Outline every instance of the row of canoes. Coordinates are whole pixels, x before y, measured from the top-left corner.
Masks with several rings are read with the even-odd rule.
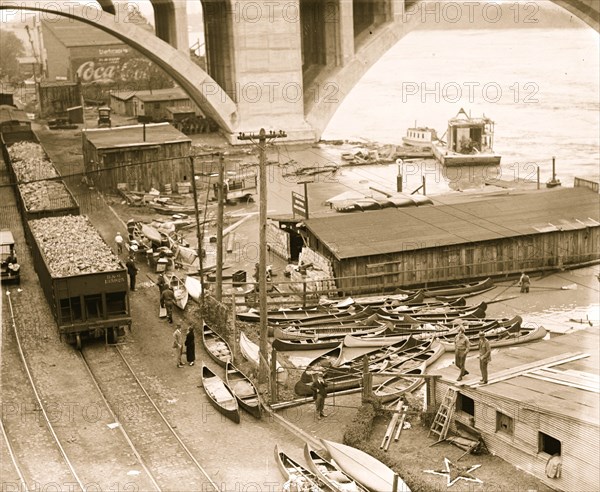
[[[320,439],[329,457],[327,457],[313,449],[306,443],[304,449],[304,456],[308,467],[303,466],[275,445],[275,460],[288,486],[288,490],[305,490],[313,492],[368,492],[390,492],[393,488],[395,475],[394,471],[372,456],[356,448],[331,441]],[[397,492],[410,492],[410,487],[398,476],[397,481]]]

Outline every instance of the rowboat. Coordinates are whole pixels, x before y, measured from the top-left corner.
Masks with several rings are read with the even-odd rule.
[[[525,343],[544,338],[548,332],[543,326],[539,325],[534,327],[524,327],[520,326],[513,328],[499,327],[484,331],[486,338],[490,344],[490,348],[502,347]],[[439,339],[446,352],[453,352],[455,348],[453,337],[449,339]],[[478,347],[478,335],[466,335],[470,342],[470,350],[476,350]]]
[[[187,290],[190,297],[197,302],[199,302],[201,296],[202,290],[202,286],[201,282],[199,278],[188,275],[185,278],[184,284]]]
[[[494,287],[492,279],[490,277],[478,282],[467,283],[427,288],[423,291],[426,297],[451,296],[462,296],[466,294],[480,293],[488,291]]]
[[[189,298],[189,294],[184,282],[176,275],[172,273],[165,273],[164,276],[167,283],[173,291],[175,298],[175,305],[184,310],[187,304]]]
[[[410,377],[410,375],[420,375],[425,374],[426,362],[421,362],[417,367],[403,372],[397,376],[389,378],[373,389],[373,394],[380,399],[381,402],[385,403],[396,399],[403,394],[412,392],[422,385],[424,381],[424,378],[414,377]]]
[[[226,367],[226,362],[232,358],[232,352],[230,347],[226,340],[204,323],[202,333],[201,342],[206,352],[216,363],[222,367]]]
[[[370,455],[353,447],[330,441],[321,438],[321,441],[333,459],[341,470],[368,489],[373,492],[389,492],[393,489],[395,472],[378,460]],[[398,477],[397,492],[410,492],[410,489],[402,479]]]
[[[308,443],[305,443],[304,450],[304,456],[310,470],[334,491],[341,492],[346,492],[350,491],[357,492],[369,492],[345,473],[337,466],[332,462],[324,458],[318,453],[310,447]]]
[[[328,492],[333,491],[313,473],[288,456],[287,454],[279,450],[278,446],[275,444],[274,452],[275,456],[275,460],[283,476],[286,480],[283,489],[315,492]],[[295,487],[294,490],[290,487],[293,483]]]
[[[239,343],[242,356],[254,365],[258,370],[260,362],[260,351],[259,346],[250,340],[242,330],[240,333],[240,339]],[[285,370],[278,361],[277,364],[277,380],[280,382],[285,382],[287,375]],[[269,356],[268,364],[270,365],[270,354]]]
[[[258,419],[261,419],[261,408],[258,391],[256,387],[250,379],[240,370],[233,365],[231,361],[227,361],[225,368],[225,374],[226,382],[229,386],[237,399],[240,406],[245,410]]]
[[[218,376],[205,365],[202,363],[201,375],[203,387],[211,402],[220,413],[237,423],[240,423],[240,414],[237,400],[229,386]]]

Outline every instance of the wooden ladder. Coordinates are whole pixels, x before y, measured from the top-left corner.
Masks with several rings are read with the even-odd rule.
[[[449,386],[430,429],[428,436],[434,434],[438,436],[438,442],[445,440],[447,435],[451,419],[453,415],[458,392],[458,388]]]

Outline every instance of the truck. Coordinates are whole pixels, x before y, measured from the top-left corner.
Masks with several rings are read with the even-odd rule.
[[[25,231],[40,284],[56,322],[60,337],[81,349],[82,339],[104,337],[107,341],[115,342],[131,325],[127,269],[112,251],[86,217],[82,216],[64,216],[62,217],[49,217],[27,221]],[[86,238],[83,242],[76,239],[75,236]]]
[[[251,201],[253,195],[257,193],[257,178],[256,174],[238,174],[227,177],[224,181],[224,202],[247,199],[246,200]],[[214,197],[218,200],[218,183],[213,184]]]
[[[15,241],[12,232],[8,230],[0,230],[0,279],[1,283],[10,282],[20,283],[20,266],[17,261],[17,257],[15,247]]]

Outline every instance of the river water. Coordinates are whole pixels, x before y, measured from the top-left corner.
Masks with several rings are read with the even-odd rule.
[[[474,116],[486,115],[495,121],[495,150],[502,155],[501,170],[481,170],[489,177],[536,179],[536,166],[540,166],[542,182],[551,177],[552,156],[556,156],[557,176],[565,185],[572,186],[574,176],[597,178],[600,164],[599,46],[597,33],[590,29],[538,29],[412,31],[375,64],[344,100],[323,135],[323,139],[343,139],[362,138],[379,142],[400,144],[407,128],[415,125],[434,127],[440,136],[445,132],[448,120],[462,108]],[[411,166],[407,179],[417,187],[423,174],[427,177],[428,192],[443,192],[452,189],[470,187],[464,175],[444,174],[431,162]],[[361,177],[381,184],[395,182],[396,165],[356,171]],[[481,185],[483,180],[471,179],[471,187]]]

